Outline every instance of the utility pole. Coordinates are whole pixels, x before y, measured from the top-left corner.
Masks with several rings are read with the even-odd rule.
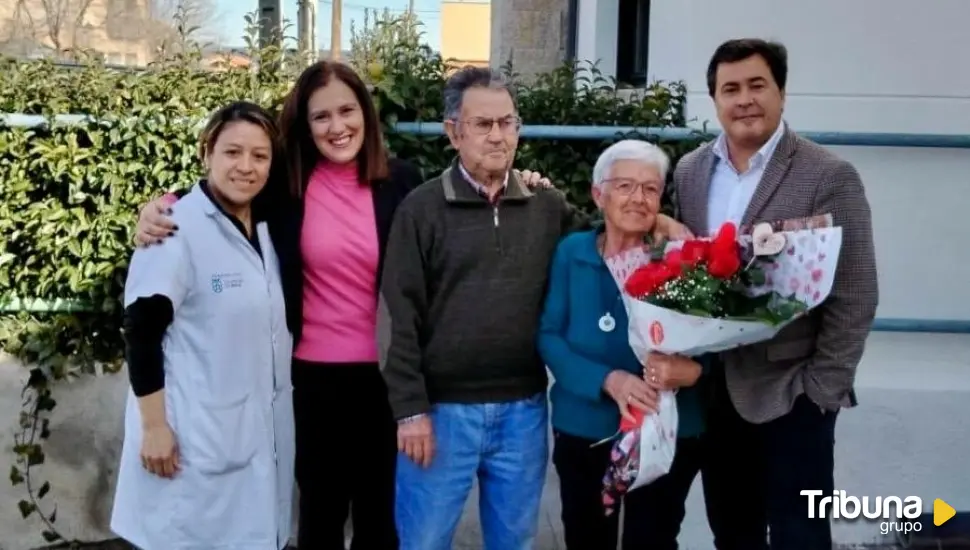
[[[409,0],[407,15],[406,22],[407,20],[407,28],[410,34],[411,27],[415,25],[415,19],[416,19],[414,14],[415,0]]]
[[[342,0],[332,0],[332,7],[331,30],[331,58],[338,61],[341,57],[341,49],[342,9]]]
[[[307,64],[313,63],[317,58],[316,19],[316,4],[315,0],[299,0],[298,9],[298,34],[299,38],[298,43],[300,52]]]
[[[265,48],[271,45],[281,45],[281,35],[280,37],[282,14],[282,0],[258,0],[259,36],[260,48]]]

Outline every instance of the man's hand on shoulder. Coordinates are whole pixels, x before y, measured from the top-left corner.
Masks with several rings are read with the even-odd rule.
[[[519,177],[526,186],[532,189],[541,188],[549,189],[550,188],[554,188],[554,186],[549,178],[542,176],[542,174],[538,172],[529,170],[513,170]]]

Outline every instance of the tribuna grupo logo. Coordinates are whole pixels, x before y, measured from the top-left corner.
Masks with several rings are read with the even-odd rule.
[[[921,531],[922,526],[919,520],[923,513],[922,498],[915,496],[909,496],[902,498],[895,496],[860,497],[850,496],[843,490],[836,490],[830,495],[824,496],[822,490],[804,490],[799,493],[808,498],[808,515],[809,519],[826,518],[855,520],[861,516],[867,519],[880,522],[880,530],[883,535],[893,532],[908,533]]]

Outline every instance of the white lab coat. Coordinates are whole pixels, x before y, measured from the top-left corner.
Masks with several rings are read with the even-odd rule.
[[[278,550],[287,544],[291,530],[295,449],[290,371],[292,338],[287,326],[278,263],[265,223],[256,226],[266,267],[250,243],[198,186],[173,206],[173,220],[181,230],[160,244],[134,252],[124,293],[126,306],[139,297],[162,294],[172,298],[176,313],[164,340],[166,416],[179,444],[182,470],[172,480],[148,473],[140,464],[141,422],[137,400],[130,392],[126,409],[125,434],[111,522],[113,532],[144,550]]]

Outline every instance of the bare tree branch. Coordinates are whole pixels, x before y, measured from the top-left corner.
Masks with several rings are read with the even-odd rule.
[[[26,4],[26,0],[17,0],[12,11],[12,15],[8,29],[7,35],[4,39],[5,42],[20,40],[27,38],[32,40],[34,37],[35,27],[33,18]]]
[[[77,29],[83,22],[86,13],[91,4],[92,0],[40,0],[40,6],[43,12],[44,33],[59,54],[69,47],[73,47]],[[70,33],[69,45],[65,44],[66,33]],[[23,6],[23,11],[29,12],[24,4],[20,2],[17,7]]]
[[[41,0],[41,4],[43,11],[43,15],[47,36],[58,53],[63,50],[60,36],[62,23],[64,18],[63,14],[70,0]]]
[[[218,30],[218,10],[215,0],[148,0],[148,18],[154,34],[163,34],[162,38],[170,39],[177,35],[188,36],[202,42],[221,41],[221,34]]]
[[[8,24],[4,30],[3,37],[0,41],[0,52],[7,55],[24,56],[36,53],[37,45],[37,29],[32,15],[26,4],[27,0],[17,0],[13,7],[11,17]]]
[[[88,16],[95,0],[17,0],[10,2],[12,15],[7,25],[0,24],[0,52],[19,56],[36,54],[39,48],[51,46],[58,57],[63,57],[73,49],[98,48],[104,30],[109,41],[130,43],[132,47],[147,48],[152,52],[179,49],[186,38],[203,44],[223,42],[219,26],[218,0],[146,0],[142,2],[121,2],[105,1],[104,21],[92,22]]]

